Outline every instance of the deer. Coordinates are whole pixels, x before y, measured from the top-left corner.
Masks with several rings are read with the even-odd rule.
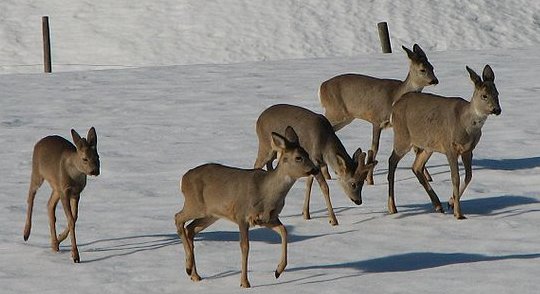
[[[35,144],[33,151],[31,176],[27,202],[28,206],[24,231],[24,241],[28,240],[31,232],[32,214],[36,193],[46,179],[53,190],[47,204],[51,239],[51,247],[54,252],[58,252],[60,243],[70,236],[71,242],[71,254],[74,262],[79,264],[80,258],[76,242],[75,227],[78,216],[78,207],[80,195],[87,183],[87,176],[98,176],[100,172],[100,162],[97,150],[97,135],[94,127],[90,127],[86,138],[82,138],[75,130],[71,129],[73,143],[58,135],[44,137]],[[55,210],[60,200],[67,220],[67,226],[63,232],[57,236],[56,231],[56,221]]]
[[[365,75],[350,73],[336,76],[322,83],[319,89],[319,97],[321,105],[325,110],[324,114],[336,132],[351,123],[356,118],[372,123],[372,141],[371,148],[375,160],[379,147],[379,142],[382,130],[389,127],[389,121],[392,110],[392,105],[398,101],[403,94],[411,92],[421,92],[425,86],[438,84],[438,80],[434,73],[434,70],[425,53],[418,44],[414,44],[412,51],[404,46],[402,46],[410,61],[409,71],[405,80],[383,79]],[[374,185],[373,170],[368,173],[367,181],[368,185]],[[426,175],[431,181],[431,177],[425,168]]]
[[[219,219],[226,219],[237,224],[240,232],[241,262],[241,287],[249,288],[250,284],[247,274],[247,265],[249,249],[249,227],[260,226],[270,228],[281,236],[281,259],[275,271],[275,277],[279,278],[287,264],[287,230],[280,220],[279,215],[283,208],[286,196],[291,188],[298,178],[305,177],[318,172],[317,168],[299,143],[297,134],[292,127],[287,127],[283,136],[277,133],[271,133],[273,147],[282,153],[276,169],[269,171],[261,169],[242,169],[213,163],[201,165],[185,173],[181,180],[181,191],[184,196],[184,204],[182,210],[174,215],[175,223],[185,251],[186,272],[193,282],[202,280],[196,269],[194,254],[194,239],[195,235],[208,227]],[[192,220],[186,227],[184,223]]]
[[[328,171],[329,165],[337,175],[339,183],[348,198],[358,205],[362,204],[361,192],[368,173],[373,169],[377,162],[373,160],[373,151],[368,151],[367,161],[366,154],[361,148],[357,149],[352,158],[350,157],[342,143],[335,133],[330,123],[324,116],[302,107],[286,104],[278,104],[269,107],[262,112],[256,122],[256,130],[259,144],[257,158],[253,168],[261,168],[266,165],[268,170],[272,169],[272,163],[278,156],[278,150],[272,148],[273,137],[271,132],[282,132],[287,126],[291,126],[297,131],[300,142],[320,171]],[[329,221],[330,225],[339,225],[333,209],[330,198],[328,185],[323,172],[320,172],[307,178],[303,214],[305,220],[311,219],[309,208],[312,184],[315,177],[319,184],[327,206]]]
[[[489,114],[501,115],[501,109],[494,80],[494,72],[490,66],[486,65],[483,70],[482,78],[467,65],[466,68],[474,85],[474,91],[469,101],[459,97],[445,97],[432,94],[420,93],[407,93],[394,105],[391,122],[394,130],[394,146],[389,161],[388,183],[389,187],[388,208],[389,213],[397,213],[394,196],[394,180],[396,167],[402,157],[413,148],[417,149],[416,157],[413,164],[412,169],[418,180],[429,196],[436,212],[444,212],[438,197],[422,172],[422,168],[429,159],[433,152],[445,154],[450,168],[453,191],[449,201],[449,207],[453,209],[453,213],[456,219],[465,219],[460,206],[460,199],[472,178],[472,163],[473,151],[478,143],[482,134],[481,130]],[[465,172],[464,184],[460,187],[460,178],[458,164],[458,157],[461,157]]]

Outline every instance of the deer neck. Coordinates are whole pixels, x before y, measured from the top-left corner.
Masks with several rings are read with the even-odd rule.
[[[420,92],[422,91],[424,87],[423,86],[416,83],[415,82],[413,78],[411,78],[410,74],[408,74],[405,80],[401,83],[399,85],[394,94],[394,98],[393,100],[395,101],[401,97],[403,95],[410,92]]]
[[[463,113],[462,122],[466,129],[468,134],[476,133],[480,131],[484,124],[487,119],[488,115],[480,110],[476,105],[472,99],[468,104],[467,107]]]
[[[296,181],[296,178],[292,177],[285,172],[282,167],[281,169],[279,163],[277,168],[271,171],[268,171],[264,179],[263,186],[265,197],[267,201],[277,201],[285,197],[288,192]]]
[[[75,152],[71,152],[66,154],[64,161],[63,159],[63,165],[64,169],[63,169],[71,179],[80,184],[83,185],[86,183],[86,175],[84,172],[80,171],[78,167],[77,168],[78,162],[77,153]]]
[[[353,168],[353,161],[350,157],[345,148],[338,140],[336,144],[329,144],[328,148],[324,151],[324,161],[335,171],[339,171],[340,169],[338,162],[337,155],[341,156],[346,162],[347,168]]]

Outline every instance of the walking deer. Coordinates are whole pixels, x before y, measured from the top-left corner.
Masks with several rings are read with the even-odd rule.
[[[411,92],[421,92],[425,86],[438,84],[438,80],[426,55],[419,45],[414,44],[412,51],[406,47],[402,46],[410,60],[410,65],[408,75],[404,81],[392,79],[383,79],[357,74],[345,74],[334,77],[322,83],[319,89],[319,96],[322,107],[325,108],[325,115],[336,131],[351,123],[355,118],[367,121],[372,124],[372,143],[371,148],[375,160],[379,147],[379,142],[382,129],[388,127],[392,106],[403,94]],[[373,185],[373,169],[368,173],[367,184]]]
[[[249,246],[249,228],[256,225],[268,227],[278,233],[281,238],[282,249],[281,260],[275,272],[275,277],[278,278],[285,268],[287,263],[287,233],[286,229],[279,219],[279,214],[283,208],[286,195],[298,178],[308,176],[318,172],[315,166],[304,149],[298,144],[298,137],[293,128],[287,127],[285,131],[285,138],[277,133],[272,133],[272,144],[282,155],[276,169],[269,171],[258,169],[241,169],[215,164],[205,164],[188,171],[181,179],[181,190],[185,199],[183,209],[175,215],[175,222],[185,250],[186,266],[186,271],[193,281],[201,280],[196,269],[194,255],[194,236],[212,224],[220,218],[224,218],[238,224],[240,233],[240,244],[242,255],[241,287],[250,287],[247,275],[247,265]],[[185,227],[185,223],[190,220],[194,220]]]
[[[373,169],[376,164],[373,160],[372,152],[370,151],[366,162],[366,154],[359,148],[351,158],[330,124],[324,116],[298,106],[283,104],[278,104],[270,107],[263,111],[256,122],[256,130],[259,142],[258,155],[254,167],[261,168],[266,164],[267,169],[272,169],[272,162],[277,156],[278,151],[272,148],[271,132],[282,132],[289,124],[297,131],[300,143],[308,153],[312,161],[322,170],[327,170],[328,165],[337,173],[339,182],[345,193],[355,204],[360,205],[362,201],[361,193],[364,181],[369,171]],[[313,178],[317,179],[325,199],[328,211],[330,225],[337,225],[338,223],[331,204],[328,185],[322,172],[307,178],[303,215],[304,219],[310,219],[309,205]]]
[[[59,251],[59,244],[70,235],[71,241],[71,250],[73,261],[79,263],[80,259],[75,236],[75,226],[78,216],[78,205],[81,193],[86,186],[87,176],[98,176],[100,172],[100,163],[97,151],[97,136],[94,127],[89,130],[86,138],[82,138],[74,129],[70,130],[75,145],[60,136],[48,136],[37,142],[34,148],[32,160],[32,169],[30,185],[28,196],[28,207],[23,239],[27,241],[31,232],[32,214],[35,196],[37,191],[45,179],[53,189],[48,202],[48,211],[51,239],[51,246],[53,251]],[[60,235],[56,236],[56,221],[55,210],[59,201],[61,201],[67,220],[67,227]]]
[[[409,93],[405,95],[395,104],[392,114],[392,122],[394,130],[394,149],[389,159],[389,167],[388,178],[389,188],[388,209],[390,213],[397,213],[394,197],[394,178],[397,165],[401,158],[413,147],[418,150],[412,169],[419,181],[427,192],[436,211],[444,212],[438,197],[422,172],[422,168],[433,152],[438,152],[446,155],[450,167],[453,190],[448,206],[453,207],[454,216],[458,219],[465,219],[460,206],[460,198],[472,179],[472,163],[473,151],[481,136],[481,129],[489,114],[499,115],[501,111],[498,98],[498,92],[494,83],[494,74],[490,66],[486,65],[482,73],[483,80],[470,68],[466,67],[474,84],[474,91],[470,102],[458,97],[444,97],[431,94],[417,93]],[[464,185],[460,188],[460,177],[458,167],[458,156],[461,156],[465,171]]]

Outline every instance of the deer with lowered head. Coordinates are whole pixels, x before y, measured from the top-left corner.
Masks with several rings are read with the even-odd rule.
[[[323,171],[329,166],[333,169],[338,176],[338,180],[345,193],[355,204],[360,205],[362,201],[361,194],[364,182],[369,171],[373,169],[376,164],[373,160],[373,154],[370,150],[366,160],[366,153],[359,148],[351,158],[340,140],[335,133],[331,125],[323,115],[315,113],[307,109],[297,106],[285,104],[276,104],[263,111],[256,122],[256,131],[259,142],[258,155],[254,167],[261,168],[265,165],[271,171],[273,160],[278,156],[278,150],[272,149],[272,132],[281,132],[288,126],[292,126],[298,133],[300,145],[304,147],[313,162]],[[310,219],[309,205],[313,181],[314,177],[319,184],[326,202],[330,224],[339,225],[331,204],[328,185],[322,172],[309,177],[306,182],[306,189],[302,216],[306,219]]]
[[[277,168],[270,171],[259,169],[242,169],[215,164],[205,164],[190,170],[181,178],[181,190],[185,198],[182,210],[175,215],[175,221],[185,252],[186,271],[193,281],[202,280],[196,270],[194,254],[194,236],[221,218],[229,220],[237,224],[240,232],[241,262],[241,287],[250,287],[247,274],[247,266],[249,247],[249,228],[256,225],[264,226],[273,230],[281,236],[281,260],[275,272],[275,277],[278,278],[285,268],[287,263],[287,232],[285,227],[279,219],[279,215],[284,205],[286,195],[298,178],[308,176],[318,172],[306,151],[299,144],[298,137],[293,128],[287,126],[284,137],[276,132],[271,134],[273,147],[281,153]],[[193,219],[186,227],[185,223]]]
[[[419,45],[414,44],[412,51],[402,45],[410,61],[409,71],[406,80],[384,79],[358,74],[345,74],[334,77],[322,83],[319,89],[319,96],[321,104],[325,111],[325,115],[336,131],[351,123],[355,118],[367,121],[372,124],[372,142],[371,149],[375,158],[378,152],[380,136],[382,129],[389,127],[389,122],[392,106],[403,94],[411,92],[421,92],[426,86],[439,84],[432,67],[426,55]],[[373,185],[373,169],[368,173],[367,184]],[[425,169],[426,176],[430,176]]]
[[[419,93],[409,93],[403,96],[394,106],[391,122],[394,130],[394,148],[389,160],[389,167],[388,178],[389,188],[388,209],[390,213],[397,213],[394,197],[394,178],[397,165],[401,158],[413,147],[417,150],[416,156],[412,169],[419,181],[427,192],[436,211],[444,212],[438,197],[427,180],[422,170],[433,152],[438,152],[446,155],[450,168],[453,190],[448,206],[453,207],[454,216],[458,219],[464,219],[460,204],[460,198],[472,179],[472,163],[473,151],[481,137],[481,129],[490,114],[500,115],[501,111],[498,96],[498,92],[494,83],[494,74],[490,66],[486,65],[483,70],[482,79],[472,69],[466,67],[474,86],[474,91],[470,102],[458,97],[444,97],[431,94]],[[465,171],[464,185],[460,187],[460,178],[458,164],[458,157],[461,157]]]
[[[58,252],[60,243],[69,235],[71,239],[71,250],[73,261],[79,264],[80,258],[76,242],[75,227],[78,215],[78,205],[81,193],[86,186],[87,176],[98,176],[100,172],[100,163],[97,151],[97,136],[94,127],[89,130],[86,138],[82,138],[75,130],[71,130],[74,145],[67,140],[60,136],[47,136],[36,143],[33,153],[30,186],[28,196],[28,205],[26,221],[24,232],[24,240],[27,241],[31,233],[32,214],[35,196],[37,191],[45,179],[53,189],[48,202],[48,211],[51,239],[51,246],[53,251]],[[60,235],[56,236],[56,222],[55,209],[60,200],[67,218],[67,227]]]

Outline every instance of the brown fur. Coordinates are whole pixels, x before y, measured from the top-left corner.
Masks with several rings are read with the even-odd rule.
[[[74,262],[79,263],[80,259],[76,242],[75,231],[75,225],[78,215],[78,205],[80,194],[86,186],[87,175],[99,175],[100,162],[97,152],[97,136],[93,126],[88,132],[87,139],[81,138],[75,130],[71,130],[72,135],[75,145],[60,136],[49,136],[42,139],[35,145],[32,160],[32,172],[28,198],[28,205],[26,222],[24,232],[24,241],[28,240],[31,231],[32,213],[36,192],[45,180],[49,183],[52,189],[52,193],[48,202],[48,211],[51,235],[51,246],[54,252],[59,251],[59,244],[69,235],[71,236],[72,256]],[[56,236],[56,222],[55,211],[58,201],[62,203],[68,224],[66,228],[60,235]]]
[[[410,60],[409,72],[405,80],[383,79],[357,74],[345,74],[334,77],[322,83],[319,90],[319,97],[326,116],[336,131],[351,123],[355,118],[367,121],[372,124],[372,143],[371,148],[375,158],[378,152],[380,136],[382,129],[390,126],[389,122],[392,106],[403,94],[411,92],[421,92],[424,87],[438,82],[433,71],[433,67],[429,62],[423,50],[415,43],[412,51],[403,46]],[[367,178],[368,184],[373,184],[373,171],[370,171]]]
[[[249,227],[257,225],[268,227],[280,234],[282,241],[282,252],[281,261],[276,270],[275,274],[276,278],[284,271],[287,261],[287,233],[285,228],[278,217],[284,205],[285,197],[292,186],[298,178],[307,176],[318,171],[304,149],[298,143],[298,138],[293,129],[289,127],[285,131],[285,138],[276,133],[272,134],[274,147],[282,152],[278,167],[270,172],[260,169],[241,169],[215,164],[204,164],[189,171],[182,177],[181,190],[185,199],[183,209],[175,215],[175,221],[179,235],[184,246],[186,261],[186,271],[193,281],[197,281],[201,279],[196,270],[194,254],[194,236],[222,217],[238,224],[240,232],[240,241],[242,256],[241,287],[250,287],[247,275],[247,263],[249,247]],[[186,228],[185,222],[193,220]]]
[[[388,175],[389,187],[388,209],[391,214],[397,212],[394,197],[394,176],[397,165],[401,158],[413,147],[418,151],[413,166],[413,171],[431,199],[436,211],[444,212],[438,197],[423,174],[422,169],[433,152],[438,152],[446,155],[450,166],[453,188],[453,193],[449,203],[453,205],[455,218],[464,219],[460,205],[460,198],[472,178],[472,153],[481,137],[481,129],[489,114],[500,114],[501,110],[499,103],[497,90],[494,83],[494,74],[490,67],[486,65],[483,72],[483,81],[474,71],[466,67],[475,86],[474,92],[470,102],[461,98],[447,97],[421,93],[410,93],[405,95],[395,104],[392,115],[392,122],[394,130],[394,149],[389,160],[389,171]],[[461,156],[465,170],[465,180],[461,190],[458,166],[458,156]]]
[[[277,156],[277,151],[272,148],[271,132],[281,132],[288,126],[292,126],[298,133],[300,143],[310,155],[311,160],[317,164],[322,171],[326,170],[328,165],[337,173],[339,182],[347,196],[359,206],[362,202],[361,193],[364,181],[369,171],[373,169],[376,164],[373,160],[371,150],[365,163],[366,154],[359,147],[352,159],[324,116],[301,107],[284,104],[278,104],[270,107],[263,111],[256,122],[256,130],[259,141],[258,155],[254,167],[261,168],[266,165],[268,169],[272,169],[272,162]],[[338,224],[331,204],[328,185],[323,175],[320,173],[314,176],[309,177],[306,183],[306,189],[303,213],[304,219],[310,219],[309,206],[313,178],[317,179],[326,201],[330,224],[334,225]]]

